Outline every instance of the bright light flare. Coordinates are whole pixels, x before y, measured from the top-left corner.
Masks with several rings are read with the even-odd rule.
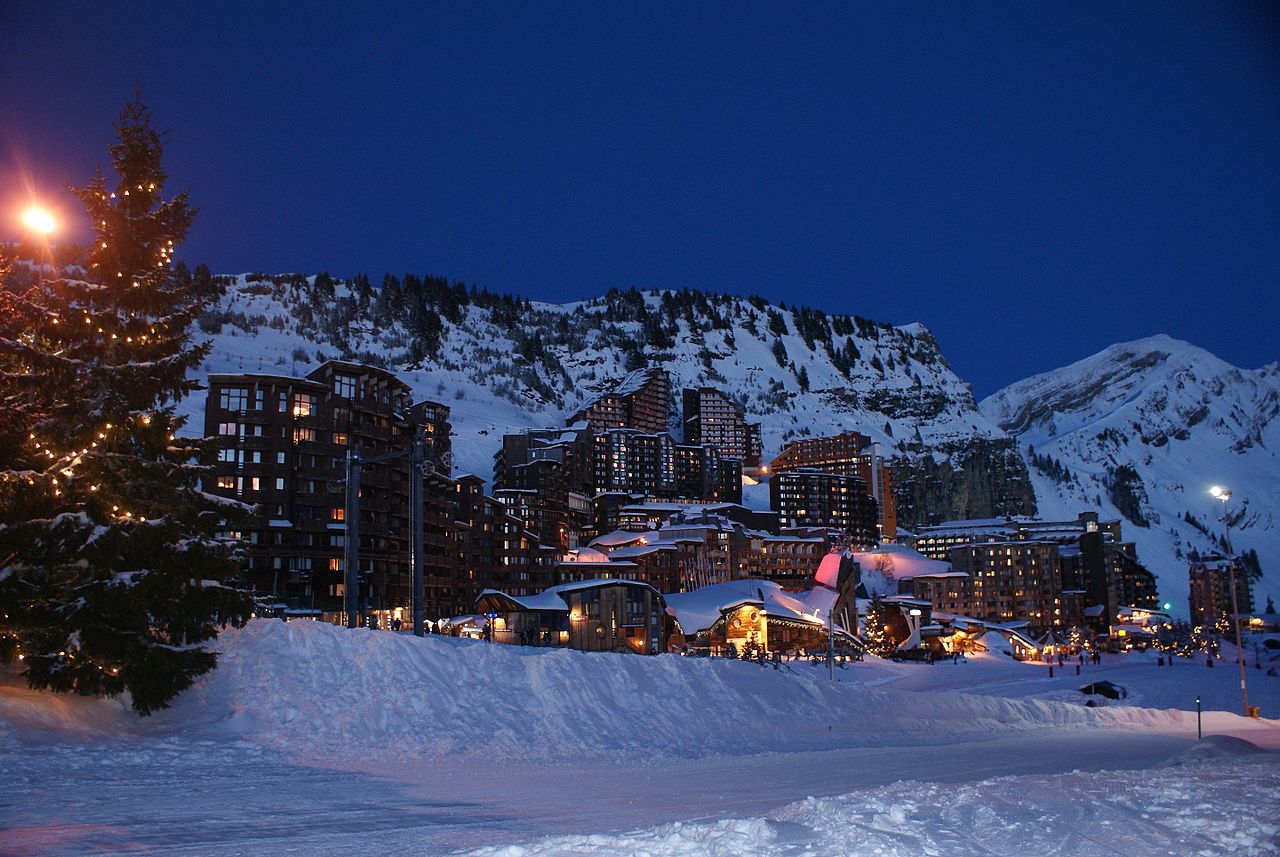
[[[1230,499],[1231,493],[1229,489],[1216,485],[1210,488],[1210,494],[1215,498],[1225,502]]]
[[[38,206],[32,206],[23,211],[22,218],[23,224],[28,228],[43,235],[47,235],[55,231],[57,227],[54,217],[48,210]]]

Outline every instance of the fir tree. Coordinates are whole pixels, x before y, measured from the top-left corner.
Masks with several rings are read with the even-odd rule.
[[[788,353],[781,339],[776,339],[772,347],[772,353],[779,366],[785,368],[788,362]]]
[[[863,642],[868,653],[881,657],[886,656],[892,652],[895,646],[895,642],[889,634],[888,609],[878,595],[873,593],[872,599],[865,616],[863,628]]]
[[[228,624],[243,625],[251,608],[250,597],[226,584],[238,574],[236,543],[218,534],[234,526],[244,508],[201,492],[199,459],[214,453],[206,443],[177,437],[184,420],[175,415],[175,403],[198,386],[188,377],[205,356],[207,345],[191,345],[187,331],[209,297],[174,277],[170,259],[196,214],[185,193],[163,202],[162,139],[139,99],[122,108],[109,154],[116,177],[111,188],[100,172],[87,186],[73,190],[85,205],[96,234],[86,280],[62,279],[19,294],[0,290],[0,445],[7,457],[0,475],[0,660],[20,659],[31,688],[102,696],[129,692],[134,710],[143,715],[163,707],[215,664],[215,655],[201,646]]]

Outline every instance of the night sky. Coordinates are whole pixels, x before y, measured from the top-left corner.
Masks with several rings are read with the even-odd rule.
[[[202,213],[179,257],[224,272],[434,273],[544,300],[578,300],[614,287],[693,288],[747,294],[934,329],[954,369],[983,395],[1019,378],[1078,359],[1114,342],[1166,331],[1250,369],[1277,359],[1280,269],[1280,3],[997,4],[630,4],[406,4],[396,13],[343,4],[3,2],[0,9],[0,239],[18,238],[16,211],[33,191],[71,217],[75,204],[63,188],[105,165],[111,119],[137,79],[169,139],[170,188],[189,188]],[[79,221],[69,237],[88,237]]]

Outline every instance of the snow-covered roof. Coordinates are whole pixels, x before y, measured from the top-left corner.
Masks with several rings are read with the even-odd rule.
[[[760,603],[765,614],[823,626],[828,620],[828,613],[835,601],[836,593],[823,587],[799,593],[788,593],[776,582],[759,579],[748,578],[709,586],[690,592],[665,595],[668,612],[675,617],[686,634],[694,634],[707,630],[718,620],[725,609],[746,603]],[[843,627],[837,624],[836,629],[843,632]]]
[[[601,535],[590,541],[589,545],[593,547],[611,548],[658,540],[658,533],[654,531],[637,532],[622,530],[616,530]]]
[[[594,579],[559,584],[534,595],[522,596],[514,596],[499,590],[491,589],[484,589],[477,598],[477,602],[487,596],[493,596],[514,602],[525,610],[552,611],[564,612],[568,610],[568,604],[563,596],[571,592],[605,586],[620,585],[640,587],[650,590],[660,598],[660,593],[650,585],[642,582],[617,579],[594,578]]]
[[[860,566],[862,583],[868,595],[890,596],[899,593],[898,581],[925,577],[968,577],[967,573],[953,569],[949,562],[931,559],[903,545],[887,543],[869,551],[855,552],[853,556]]]
[[[609,556],[611,560],[615,561],[650,555],[658,551],[667,550],[677,550],[676,542],[657,541],[647,544],[638,544],[621,547],[610,552]]]
[[[570,563],[606,563],[610,561],[609,556],[605,553],[591,547],[580,547],[570,550],[564,557],[561,562]]]

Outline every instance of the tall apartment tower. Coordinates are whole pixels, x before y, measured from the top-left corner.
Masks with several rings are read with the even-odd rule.
[[[1203,557],[1189,565],[1189,591],[1191,624],[1213,624],[1221,614],[1233,615],[1230,585],[1230,570],[1227,559],[1216,555]],[[1235,569],[1238,607],[1241,614],[1251,613],[1253,609],[1252,587],[1238,562]]]
[[[769,483],[771,509],[779,513],[780,524],[784,527],[814,527],[834,529],[846,534],[853,546],[864,549],[874,547],[878,542],[877,513],[876,504],[862,479],[857,475],[833,473],[815,468],[800,468],[774,474]]]
[[[754,468],[760,464],[759,425],[746,423],[742,408],[725,393],[717,389],[705,386],[685,389],[682,394],[685,442],[689,444],[709,444],[717,447],[722,456],[741,460],[745,466]]]
[[[856,476],[862,479],[869,495],[876,501],[879,527],[882,539],[891,540],[896,538],[896,503],[893,492],[893,469],[885,461],[880,445],[858,432],[847,432],[832,436],[799,438],[789,442],[783,450],[769,465],[774,474],[806,468],[842,475]]]
[[[258,374],[211,374],[205,412],[205,434],[219,440],[218,458],[207,491],[258,507],[242,537],[249,543],[243,581],[261,598],[291,608],[335,615],[344,607],[346,528],[343,480],[348,449],[357,448],[365,458],[409,447],[416,427],[421,425],[434,473],[416,476],[425,479],[425,569],[429,591],[449,592],[453,587],[450,537],[453,515],[440,486],[449,467],[449,409],[432,401],[413,404],[411,389],[392,374],[376,367],[330,360],[303,378]],[[385,619],[410,607],[412,582],[409,560],[409,462],[407,457],[365,465],[362,476],[360,565],[362,607]]]
[[[584,407],[569,418],[568,424],[584,420],[593,432],[619,428],[631,428],[651,435],[667,431],[670,414],[670,378],[665,369],[654,367],[633,372],[616,387]]]

